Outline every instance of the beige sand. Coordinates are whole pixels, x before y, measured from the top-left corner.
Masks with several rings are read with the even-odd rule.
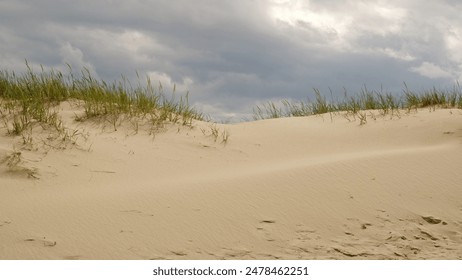
[[[8,136],[2,131],[0,138],[0,159],[4,159],[0,167],[0,259],[462,259],[462,110],[432,110],[425,109],[398,117],[369,117],[366,124],[347,120],[342,114],[280,119],[216,126],[198,121],[192,129],[176,126],[153,137],[140,129],[138,134],[133,133],[133,127],[126,125],[114,132],[94,124],[71,122],[75,110],[64,104],[62,114],[68,124],[82,133],[76,146],[68,145],[67,149],[55,149],[36,143],[20,150],[19,139]],[[21,162],[12,168],[14,142]],[[229,134],[228,142],[221,143],[223,131]],[[217,141],[210,135],[215,127],[219,133]]]

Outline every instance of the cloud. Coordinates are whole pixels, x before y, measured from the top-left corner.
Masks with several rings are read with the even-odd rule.
[[[446,47],[448,56],[453,63],[457,77],[457,80],[462,80],[462,51],[461,53],[462,47],[462,27],[451,27],[448,31],[448,33],[445,38]]]
[[[87,61],[85,61],[83,52],[78,48],[72,46],[71,43],[67,42],[60,47],[59,52],[60,55],[62,59],[63,64],[68,64],[73,69],[77,69],[81,70],[86,69],[93,75],[96,75],[95,78],[99,79],[93,65]]]
[[[356,92],[365,84],[370,88],[384,87],[392,91],[400,92],[404,81],[410,86],[445,86],[462,77],[462,19],[458,12],[462,6],[458,1],[407,1],[389,0],[362,1],[318,0],[245,0],[223,1],[201,0],[193,1],[143,0],[26,1],[5,0],[0,2],[0,57],[3,67],[16,71],[24,68],[24,58],[32,65],[42,65],[49,68],[65,69],[65,63],[87,68],[103,79],[113,81],[123,75],[130,79],[137,79],[136,73],[161,82],[169,93],[175,84],[178,93],[190,92],[190,101],[217,116],[238,118],[247,114],[253,104],[279,98],[304,99],[312,94],[312,87],[318,87],[326,93],[330,87],[337,96],[343,95],[343,86],[350,92]]]
[[[154,87],[156,89],[162,88],[164,90],[164,94],[178,94],[184,95],[188,93],[190,88],[194,87],[194,80],[189,77],[185,77],[180,81],[174,81],[167,73],[157,72],[153,72],[148,72],[146,76]]]
[[[411,71],[415,72],[425,77],[432,78],[430,79],[445,78],[451,78],[454,76],[453,75],[439,66],[429,62],[423,62],[420,66],[411,68]]]

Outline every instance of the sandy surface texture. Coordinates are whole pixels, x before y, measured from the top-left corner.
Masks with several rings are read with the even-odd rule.
[[[76,135],[76,144],[47,143],[45,130],[28,143],[26,139],[0,134],[0,259],[462,259],[462,111],[454,109],[423,110],[392,116],[371,112],[365,124],[360,125],[358,120],[349,120],[341,114],[266,120],[227,125],[195,122],[193,127],[174,126],[150,136],[141,126],[137,134],[133,125],[123,125],[116,130],[98,123],[72,121],[76,109],[63,104],[61,114]]]

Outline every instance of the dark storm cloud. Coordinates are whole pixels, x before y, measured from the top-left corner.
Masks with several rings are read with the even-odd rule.
[[[0,4],[0,57],[2,68],[17,71],[24,69],[24,58],[32,65],[66,70],[65,62],[79,71],[84,66],[102,79],[111,80],[118,79],[122,74],[130,78],[135,78],[135,71],[159,81],[167,88],[175,84],[181,92],[191,91],[190,100],[211,114],[219,118],[238,116],[251,111],[252,105],[270,99],[304,99],[312,94],[313,86],[325,91],[331,88],[338,95],[343,94],[343,86],[353,93],[366,84],[369,88],[376,89],[381,86],[392,91],[400,91],[404,81],[418,89],[427,86],[447,86],[462,77],[462,20],[457,12],[457,1],[308,1],[285,0],[223,1],[152,0],[124,1],[110,0],[76,1],[24,1],[2,0]]]

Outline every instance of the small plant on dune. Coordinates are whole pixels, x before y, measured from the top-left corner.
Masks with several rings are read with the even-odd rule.
[[[0,165],[6,165],[7,169],[6,172],[10,173],[14,175],[24,175],[30,178],[33,178],[38,179],[37,172],[36,170],[32,168],[24,167],[22,164],[23,160],[22,159],[22,153],[16,150],[0,159]]]
[[[282,100],[282,103],[285,109],[285,115],[288,116],[292,116],[296,117],[301,116],[305,116],[311,114],[312,114],[312,107],[308,100],[308,102],[301,101],[294,103],[296,102],[291,102],[287,100]]]
[[[358,112],[357,114],[360,121],[360,125],[363,125],[367,123],[367,113],[365,112]]]
[[[322,95],[318,89],[314,89],[316,98],[315,102],[312,105],[312,114],[316,115],[330,112],[334,110],[334,107],[325,100],[327,99],[323,96]]]
[[[66,98],[67,92],[63,85],[63,78],[62,74],[51,71],[50,73],[45,73],[43,69],[41,75],[35,74],[32,70],[26,62],[28,71],[20,77],[13,73],[9,73],[4,71],[0,72],[0,82],[1,86],[0,97],[2,101],[1,107],[3,107],[2,114],[3,123],[9,135],[20,136],[30,132],[36,125],[59,128],[61,120],[53,107]]]
[[[254,113],[254,120],[264,119],[271,118],[279,118],[285,116],[281,108],[277,107],[273,102],[266,102],[268,103],[262,105],[261,107],[257,106],[253,109]]]
[[[176,86],[174,86],[170,99],[166,97],[161,83],[157,88],[153,86],[149,77],[147,77],[145,86],[141,85],[140,81],[134,89],[131,85],[124,77],[121,82],[109,84],[95,80],[87,70],[84,74],[83,79],[76,82],[77,85],[78,97],[84,101],[84,116],[78,116],[78,120],[93,119],[102,119],[108,121],[115,131],[125,118],[132,121],[148,118],[154,129],[162,127],[166,123],[179,123],[183,125],[190,125],[194,119],[202,120],[202,115],[190,106],[188,100],[188,93],[178,101],[175,100],[175,96]]]
[[[227,130],[223,130],[221,134],[221,139],[222,137],[221,143],[226,145],[227,144],[230,137],[230,135],[228,131]]]
[[[11,154],[7,155],[1,160],[0,159],[0,164],[6,164],[9,168],[16,167],[21,161],[21,152],[17,151],[13,151]]]
[[[205,136],[210,137],[215,141],[213,142],[218,142],[219,139],[221,139],[220,143],[225,145],[228,143],[230,136],[229,132],[228,131],[224,129],[222,130],[215,125],[217,124],[213,124],[208,127],[209,128],[208,130],[203,128],[201,128],[201,131]]]
[[[407,110],[409,113],[412,109],[413,110],[417,111],[422,105],[420,104],[420,100],[419,96],[408,88],[406,84],[405,83],[404,95],[405,101],[407,105]]]

